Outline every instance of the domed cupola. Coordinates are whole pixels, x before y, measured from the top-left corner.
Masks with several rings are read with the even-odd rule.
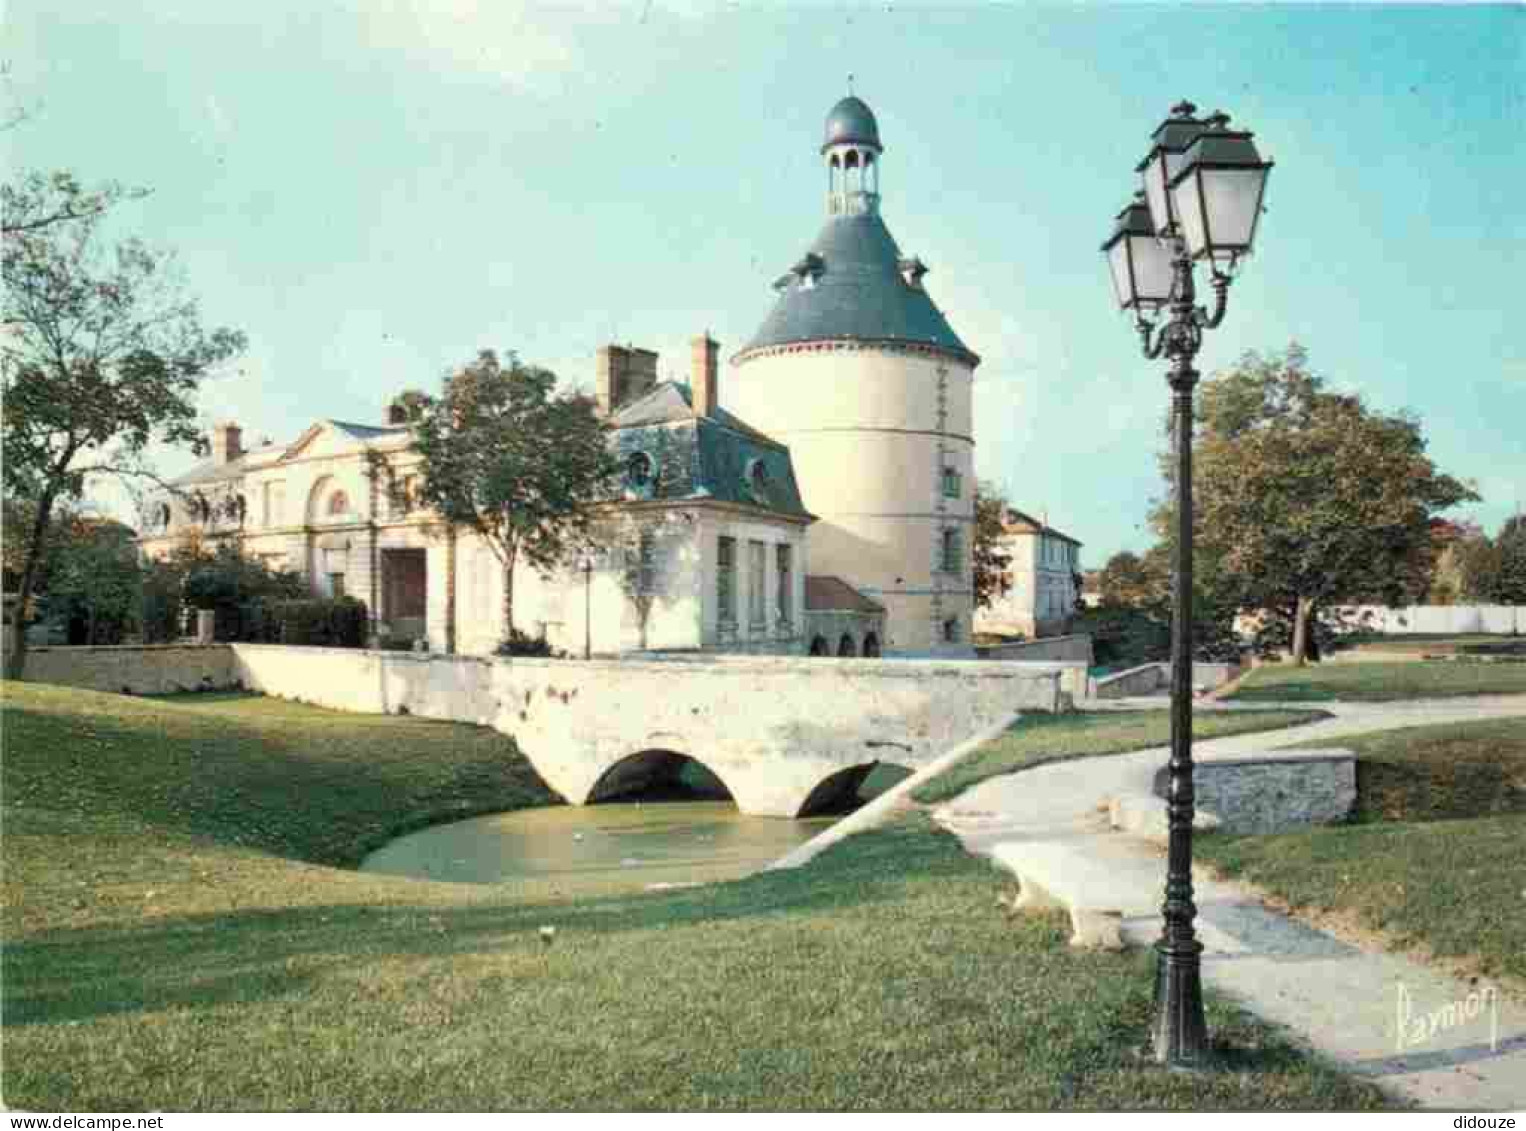
[[[874,214],[879,210],[879,157],[883,152],[876,119],[868,105],[851,94],[834,105],[827,116],[821,153],[826,162],[829,179],[828,211],[830,215]]]
[[[833,341],[879,342],[930,347],[976,365],[979,360],[957,336],[922,284],[928,269],[919,258],[903,256],[879,214],[879,158],[884,151],[875,115],[865,102],[852,94],[838,101],[827,114],[822,152],[829,176],[828,219],[808,252],[773,284],[779,299],[757,334],[733,360],[739,362],[761,350],[797,343]]]
[[[826,119],[825,136],[822,150],[824,154],[835,145],[857,145],[872,149],[877,153],[884,151],[879,139],[877,122],[871,109],[859,98],[849,95],[833,106]]]

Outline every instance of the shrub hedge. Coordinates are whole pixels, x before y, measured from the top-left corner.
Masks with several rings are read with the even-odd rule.
[[[238,608],[240,622],[235,639],[251,642],[359,648],[365,646],[368,627],[367,605],[351,596],[332,599],[263,599],[244,603]]]

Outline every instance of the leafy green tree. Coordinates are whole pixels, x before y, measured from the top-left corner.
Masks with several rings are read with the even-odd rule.
[[[1494,600],[1499,578],[1501,561],[1499,549],[1474,523],[1459,524],[1459,532],[1435,557],[1426,594],[1426,603],[1442,605],[1490,602]]]
[[[54,554],[47,582],[48,618],[63,620],[70,625],[69,643],[118,644],[136,625],[141,610],[142,574],[132,529],[111,520],[71,515],[67,531]]]
[[[1501,604],[1526,605],[1526,516],[1518,515],[1506,520],[1493,542],[1498,558],[1497,573],[1491,589],[1492,600]]]
[[[1213,605],[1265,611],[1290,625],[1293,656],[1298,664],[1313,653],[1311,632],[1319,609],[1338,603],[1369,601],[1399,604],[1414,587],[1417,551],[1430,543],[1430,519],[1455,504],[1479,498],[1469,485],[1439,471],[1427,456],[1419,422],[1406,415],[1386,415],[1369,409],[1360,396],[1334,393],[1309,369],[1306,352],[1295,344],[1279,355],[1245,354],[1236,365],[1205,383],[1198,403],[1198,435],[1195,441],[1195,568]],[[1172,528],[1169,503],[1152,515],[1159,531]]]
[[[974,500],[973,585],[976,608],[988,607],[1007,593],[1011,583],[1007,570],[1011,560],[1010,555],[1002,551],[1001,544],[1005,517],[1010,505],[1000,487],[992,482],[982,480],[978,482]]]
[[[475,360],[446,378],[441,395],[419,401],[412,422],[421,471],[420,498],[447,522],[480,535],[498,559],[504,575],[504,632],[513,635],[514,569],[521,560],[542,573],[550,573],[591,540],[595,522],[591,506],[610,497],[621,465],[608,445],[595,402],[583,395],[555,393],[555,376],[545,369],[522,365],[511,352],[505,366],[494,351],[484,349]]]
[[[1107,560],[1099,576],[1099,585],[1102,602],[1107,605],[1124,606],[1142,606],[1157,600],[1159,595],[1154,586],[1154,581],[1140,556],[1130,551],[1120,551]]]
[[[4,340],[0,347],[0,389],[3,393],[3,480],[6,497],[27,500],[32,509],[31,526],[17,535],[25,547],[18,585],[19,607],[25,607],[44,561],[49,526],[56,506],[80,499],[92,475],[140,476],[149,473],[143,454],[152,440],[201,448],[194,395],[205,374],[243,349],[244,337],[231,329],[204,329],[194,302],[184,296],[168,255],[131,238],[107,247],[101,225],[110,206],[127,194],[113,186],[90,194],[70,176],[33,174],[3,187]],[[26,633],[17,631],[5,664],[8,677],[20,679],[25,663]]]

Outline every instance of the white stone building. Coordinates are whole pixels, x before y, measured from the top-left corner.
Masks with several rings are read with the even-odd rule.
[[[546,579],[524,568],[515,579],[515,626],[574,654],[667,650],[972,656],[974,495],[972,389],[978,358],[958,337],[924,288],[925,264],[902,255],[879,213],[879,127],[867,104],[850,95],[829,112],[821,155],[828,176],[827,219],[809,252],[774,284],[779,298],[757,333],[734,357],[726,386],[718,384],[718,346],[707,335],[694,341],[690,383],[656,382],[656,354],[618,345],[599,350],[598,399],[628,471],[626,496],[607,505],[611,549],[602,558]],[[193,525],[213,539],[239,538],[248,552],[305,574],[317,594],[346,593],[366,600],[381,639],[425,638],[436,651],[491,652],[503,637],[501,568],[483,540],[448,529],[408,505],[409,436],[400,412],[381,427],[322,420],[292,444],[243,450],[237,425],[218,427],[212,457],[176,484],[186,496],[162,503],[141,541],[146,554],[165,554]],[[398,482],[369,474],[368,451],[387,458]]]
[[[804,530],[813,519],[803,506],[788,451],[716,405],[718,344],[706,337],[695,340],[693,384],[656,381],[656,354],[610,345],[599,352],[599,400],[626,468],[624,496],[604,506],[607,550],[547,578],[523,565],[515,571],[515,627],[572,654],[609,655],[645,651],[807,652]],[[420,638],[439,651],[486,655],[503,641],[503,570],[487,541],[467,531],[453,531],[409,503],[416,465],[400,410],[389,405],[389,424],[378,427],[329,420],[316,423],[291,445],[243,449],[237,424],[218,426],[209,459],[176,481],[177,494],[154,503],[139,544],[147,556],[164,556],[190,532],[211,544],[237,539],[246,555],[307,576],[315,596],[350,595],[366,602],[381,642],[405,644]]]
[[[976,614],[976,629],[982,633],[1019,634],[1030,639],[1069,633],[1079,598],[1076,580],[1080,573],[1080,550],[1082,543],[1024,512],[1009,508],[1004,517],[1003,532],[998,541],[998,550],[1009,558],[1005,573],[1007,592]]]

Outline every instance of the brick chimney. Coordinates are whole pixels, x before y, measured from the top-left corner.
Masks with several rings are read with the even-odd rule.
[[[226,421],[214,425],[210,436],[212,457],[217,464],[222,465],[236,460],[243,454],[242,441],[242,430],[236,422]]]
[[[719,343],[712,340],[707,331],[703,336],[695,337],[691,343],[693,408],[697,417],[713,417],[718,407],[718,369]]]
[[[601,415],[610,415],[652,389],[657,382],[658,354],[654,351],[627,346],[623,347],[611,344],[599,349],[597,359],[596,398]]]
[[[409,423],[418,405],[424,398],[424,394],[417,389],[406,389],[392,398],[385,404],[384,421],[388,426],[405,425]]]

